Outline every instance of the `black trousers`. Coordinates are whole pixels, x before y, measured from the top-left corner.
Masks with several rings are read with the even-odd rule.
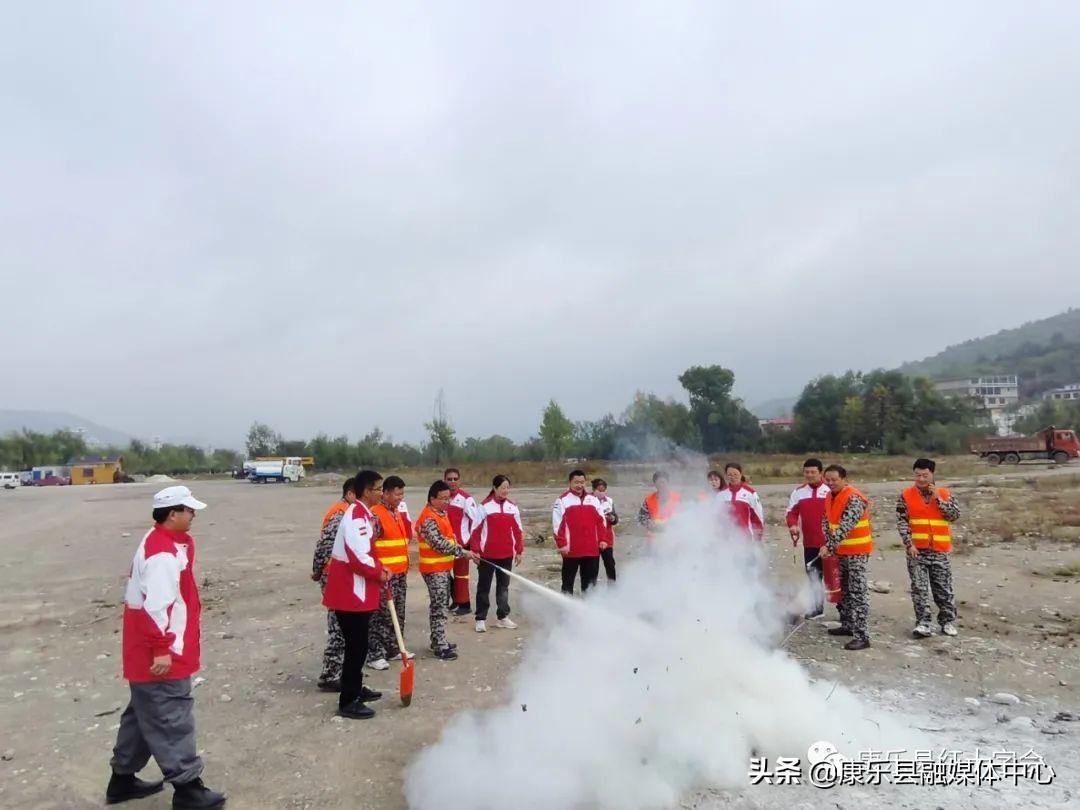
[[[478,581],[476,595],[476,612],[475,616],[477,620],[486,620],[490,605],[490,588],[493,577],[496,581],[496,592],[497,618],[502,619],[507,617],[510,613],[508,594],[510,576],[502,571],[497,570],[492,566],[483,561],[478,567]],[[513,557],[504,559],[490,560],[494,564],[507,570],[512,570]]]
[[[344,641],[344,658],[342,667],[341,688],[338,707],[343,708],[360,697],[363,684],[363,668],[367,657],[369,628],[372,612],[355,612],[335,611]]]
[[[600,555],[603,563],[607,579],[612,582],[616,581],[616,568],[613,548],[609,547],[600,551]]]
[[[597,582],[600,564],[600,556],[594,557],[584,557],[576,558],[564,557],[562,563],[562,593],[573,594],[575,581],[579,570],[581,581],[581,592],[585,592]]]
[[[804,563],[808,566],[807,575],[810,580],[815,602],[813,612],[824,611],[824,592],[822,566],[823,562],[819,555],[821,548],[804,548]]]

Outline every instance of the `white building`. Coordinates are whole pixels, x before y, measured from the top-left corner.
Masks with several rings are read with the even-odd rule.
[[[938,382],[934,388],[943,395],[968,397],[976,401],[980,407],[988,412],[991,422],[1002,436],[1010,435],[1017,418],[1015,411],[1006,412],[1010,407],[1019,404],[1019,381],[1017,375],[996,375]]]
[[[1056,400],[1060,401],[1073,400],[1080,400],[1080,383],[1076,383],[1044,392],[1042,396],[1043,400]]]

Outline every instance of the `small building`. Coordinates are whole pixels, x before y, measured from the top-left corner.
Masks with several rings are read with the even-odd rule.
[[[982,407],[988,410],[1003,408],[1019,403],[1019,381],[1017,375],[996,375],[956,380],[943,381],[935,383],[935,389],[942,394],[950,396],[965,396],[981,401]]]
[[[75,459],[69,461],[71,483],[75,485],[82,484],[90,484],[113,483],[118,481],[122,474],[122,456],[89,456]]]
[[[775,418],[759,420],[759,426],[764,433],[786,432],[790,432],[794,425],[794,418],[791,416],[781,416]]]
[[[1063,401],[1076,400],[1080,401],[1080,383],[1076,383],[1049,390],[1043,393],[1042,398],[1045,400]]]

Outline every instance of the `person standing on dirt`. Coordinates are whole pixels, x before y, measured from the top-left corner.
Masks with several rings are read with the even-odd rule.
[[[205,508],[184,485],[161,489],[153,498],[152,516],[154,524],[136,550],[125,592],[123,619],[123,677],[129,682],[130,700],[121,717],[111,761],[112,774],[106,792],[106,803],[114,804],[155,794],[163,789],[163,782],[146,782],[135,777],[152,755],[165,778],[174,786],[173,808],[218,808],[225,804],[226,796],[205,786],[201,779],[203,764],[196,747],[191,678],[200,668],[201,604],[194,572],[195,544],[189,532],[196,512]]]
[[[823,480],[823,464],[818,458],[810,458],[805,461],[802,470],[804,482],[791,493],[786,514],[786,521],[794,549],[802,541],[804,549],[804,560],[814,600],[812,610],[803,617],[809,620],[824,614],[824,588],[820,552],[826,541],[822,528],[825,516],[825,500],[830,490]]]
[[[382,694],[363,685],[363,670],[367,654],[371,616],[378,609],[382,592],[391,575],[374,555],[373,544],[376,520],[371,509],[381,501],[383,477],[373,470],[362,470],[356,475],[354,486],[358,499],[342,516],[333,545],[322,604],[335,612],[344,640],[344,647],[338,715],[350,719],[369,719],[376,713],[366,703],[380,698]]]
[[[376,519],[375,527],[374,555],[390,574],[388,585],[401,631],[404,636],[407,586],[407,574],[409,567],[409,532],[400,505],[404,502],[405,482],[400,477],[393,475],[384,480],[381,502],[371,509]],[[367,659],[368,666],[376,671],[390,668],[388,660],[401,656],[392,622],[386,588],[381,592],[379,609],[372,618]],[[414,657],[410,652],[404,651],[407,658]]]
[[[726,488],[718,493],[718,500],[726,509],[735,527],[749,539],[762,541],[764,533],[764,520],[762,504],[755,490],[748,485],[741,465],[737,462],[730,462],[725,465]]]
[[[907,563],[916,622],[913,632],[915,638],[926,638],[933,635],[931,596],[938,609],[938,621],[943,634],[955,637],[958,633],[955,623],[956,610],[950,561],[952,544],[950,524],[960,518],[960,507],[947,488],[935,486],[936,463],[931,459],[919,458],[913,464],[914,484],[899,496],[896,507],[898,531],[906,549]]]
[[[326,585],[326,574],[338,528],[347,508],[356,502],[355,479],[350,477],[344,483],[342,489],[342,498],[327,511],[313,557],[312,579],[320,583],[320,589],[324,594]],[[321,691],[339,692],[341,688],[341,675],[344,653],[344,641],[335,611],[327,610],[327,639],[324,651],[322,670],[316,685]]]
[[[591,481],[592,494],[601,503],[601,511],[605,519],[605,537],[600,544],[600,556],[604,566],[606,577],[609,582],[616,582],[616,568],[614,554],[614,547],[615,541],[614,528],[619,519],[612,499],[607,495],[608,485],[604,479],[596,478]]]
[[[478,517],[479,507],[472,495],[460,487],[461,473],[457,468],[448,468],[444,471],[443,480],[450,488],[450,497],[448,513],[456,538],[460,544],[467,547],[473,529]],[[454,561],[451,601],[455,614],[459,616],[467,615],[471,612],[469,559],[460,558]]]
[[[510,576],[502,570],[497,570],[491,563],[507,571],[520,564],[523,556],[523,528],[519,508],[509,498],[511,483],[506,475],[495,475],[490,493],[480,505],[478,525],[474,528],[469,547],[480,556],[482,562],[478,566],[478,582],[476,594],[476,632],[481,633],[487,630],[486,620],[490,605],[490,591],[493,574],[496,580],[496,628],[517,629],[517,624],[510,619],[509,590]]]
[[[444,479],[433,483],[429,489],[427,503],[417,519],[415,530],[418,538],[419,552],[419,568],[429,592],[430,647],[436,658],[443,660],[455,660],[458,656],[455,645],[447,641],[446,634],[448,605],[455,560],[478,561],[480,557],[458,542],[449,514],[451,499],[451,487]]]
[[[583,594],[594,585],[598,577],[600,562],[600,544],[606,536],[607,525],[599,500],[586,492],[586,474],[578,468],[569,474],[569,488],[554,502],[552,519],[556,548],[562,559],[562,592],[573,595],[575,580],[580,570],[581,590]]]
[[[638,512],[637,521],[646,531],[647,538],[651,540],[664,530],[665,524],[673,518],[677,512],[681,502],[681,494],[670,487],[669,474],[663,471],[656,471],[651,478],[656,490],[645,498]]]
[[[847,481],[847,471],[840,465],[834,464],[825,468],[824,480],[829,489],[822,526],[825,542],[820,554],[823,559],[835,554],[839,557],[842,597],[838,607],[842,626],[826,631],[833,636],[851,636],[852,640],[843,647],[847,650],[861,650],[870,647],[867,626],[869,611],[868,584],[868,564],[873,545],[869,499]]]

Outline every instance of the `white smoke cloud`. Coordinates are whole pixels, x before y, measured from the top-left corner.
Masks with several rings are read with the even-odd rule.
[[[419,755],[407,772],[406,797],[413,810],[441,810],[452,795],[456,806],[474,808],[549,808],[553,807],[648,808],[669,806],[695,788],[745,788],[750,755],[805,757],[809,746],[820,739],[834,742],[843,754],[909,745],[909,736],[833,683],[813,683],[801,665],[775,646],[787,633],[786,613],[792,600],[779,596],[767,581],[763,551],[721,525],[710,504],[693,504],[671,523],[647,554],[621,566],[617,587],[595,589],[583,603],[570,610],[530,600],[525,604],[547,624],[535,637],[513,679],[511,702],[497,709],[462,714],[449,723],[439,741]]]

